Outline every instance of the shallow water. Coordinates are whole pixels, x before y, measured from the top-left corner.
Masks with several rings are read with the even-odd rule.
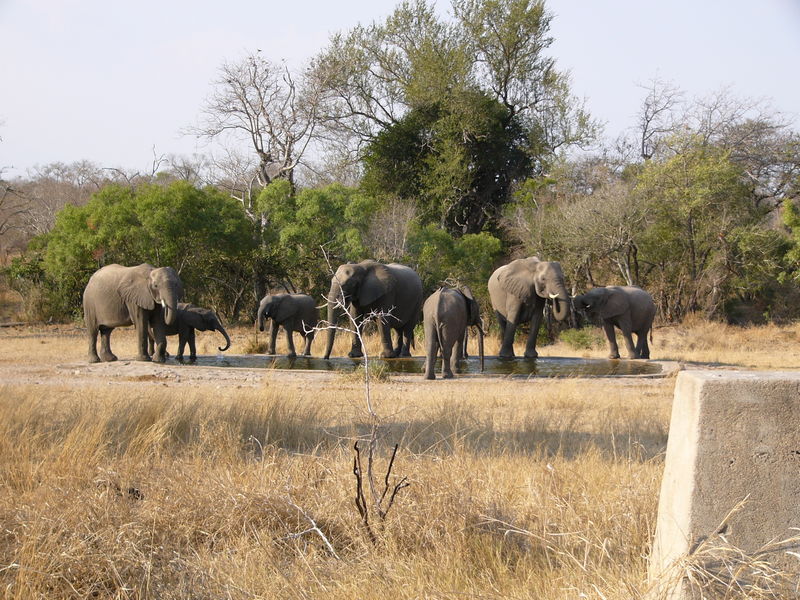
[[[508,375],[546,377],[565,377],[643,375],[659,374],[662,370],[660,364],[644,361],[547,357],[532,359],[519,358],[511,359],[501,359],[495,356],[485,357],[483,376]],[[362,364],[363,360],[344,357],[336,357],[326,360],[319,357],[298,357],[291,359],[281,355],[219,355],[215,356],[199,356],[195,362],[184,361],[183,365],[250,368],[264,368],[298,370],[352,371]],[[425,357],[411,358],[385,359],[375,358],[370,361],[384,364],[390,374],[423,374]],[[456,374],[481,374],[478,357],[470,357],[459,364]],[[437,362],[437,378],[441,370],[441,358]],[[169,358],[167,364],[178,364],[174,358]]]

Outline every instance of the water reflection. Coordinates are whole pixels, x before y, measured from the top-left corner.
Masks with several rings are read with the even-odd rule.
[[[485,358],[485,367],[483,375],[502,375],[550,377],[606,376],[659,374],[662,367],[656,363],[641,361],[551,357],[503,359],[494,356]],[[344,357],[335,357],[327,360],[317,357],[302,357],[290,358],[280,355],[218,355],[214,356],[200,356],[194,362],[185,361],[180,364],[203,366],[333,371],[352,371],[362,364],[363,360]],[[371,359],[371,361],[383,363],[389,373],[402,374],[421,374],[424,369],[424,357],[391,359]],[[456,374],[481,374],[478,358],[470,358],[459,363]],[[441,360],[437,360],[437,375],[440,371]],[[178,364],[174,358],[169,358],[168,363]]]

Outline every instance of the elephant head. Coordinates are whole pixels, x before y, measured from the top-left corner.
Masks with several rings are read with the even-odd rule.
[[[529,258],[516,260],[511,262],[500,277],[500,282],[505,290],[527,303],[531,301],[533,293],[546,300],[551,300],[553,304],[553,316],[559,321],[564,321],[570,314],[570,297],[567,291],[562,270],[558,262],[542,261],[535,257]]]
[[[230,337],[221,323],[217,314],[212,310],[182,303],[178,305],[179,316],[181,323],[200,331],[217,331],[222,334],[226,341],[226,347],[218,347],[218,351],[225,351],[230,348],[231,342]]]
[[[352,305],[360,309],[368,308],[393,291],[396,283],[394,276],[386,266],[373,260],[366,260],[359,263],[349,263],[341,265],[331,279],[331,287],[327,298],[328,316],[328,322],[332,325],[336,323],[346,307]],[[328,331],[325,359],[329,357],[333,347],[336,330],[332,326]]]
[[[159,304],[164,308],[164,321],[168,326],[175,323],[178,305],[183,296],[183,285],[176,271],[171,267],[151,268],[147,271],[133,269],[129,270],[119,283],[119,293],[125,302],[134,304],[147,310],[152,310]]]
[[[467,308],[467,325],[476,327],[478,331],[478,335],[480,367],[482,373],[484,369],[484,333],[482,321],[480,313],[480,308],[471,291],[468,286],[461,286],[460,291],[466,300]]]
[[[573,300],[574,304],[576,310],[584,311],[590,315],[602,318],[609,318],[623,313],[629,309],[629,302],[628,298],[625,294],[613,293],[613,290],[605,287],[596,287],[581,295],[575,296]]]
[[[288,294],[269,294],[261,300],[257,315],[257,323],[260,331],[265,331],[265,322],[267,318],[272,318],[276,324],[280,324],[289,319],[299,312],[300,305]]]

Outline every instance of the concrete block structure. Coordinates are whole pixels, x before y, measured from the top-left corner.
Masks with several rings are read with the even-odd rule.
[[[791,573],[800,573],[800,547],[791,542],[782,546],[775,543],[800,535],[800,451],[800,373],[784,372],[704,371],[679,372],[676,384],[658,512],[657,526],[649,568],[654,597],[684,600],[701,597],[684,570],[686,557],[703,560],[703,552],[717,544],[739,549],[748,555],[756,553],[772,567]],[[720,586],[733,571],[718,558],[707,558],[704,567],[721,578]]]

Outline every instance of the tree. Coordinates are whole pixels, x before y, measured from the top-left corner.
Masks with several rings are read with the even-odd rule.
[[[185,286],[187,299],[223,308],[227,314],[235,316],[240,308],[243,296],[250,283],[249,273],[242,274],[238,266],[250,262],[250,254],[254,249],[252,226],[234,201],[221,192],[211,188],[198,189],[185,182],[177,182],[167,186],[149,185],[133,189],[127,186],[111,185],[104,187],[84,206],[66,205],[58,214],[52,231],[35,239],[29,254],[23,262],[34,264],[41,262],[41,274],[54,299],[64,303],[51,309],[59,317],[79,311],[81,292],[89,277],[97,268],[114,262],[129,265],[149,262],[157,266],[172,266],[178,271]],[[33,270],[18,263],[16,273]]]
[[[254,158],[251,168],[239,169],[238,180],[242,171],[249,174],[247,184],[233,187],[242,193],[237,197],[251,220],[257,220],[252,207],[260,189],[275,179],[286,179],[294,186],[296,169],[301,162],[313,139],[318,122],[319,95],[311,80],[295,75],[284,65],[275,64],[265,58],[258,51],[239,61],[221,65],[219,79],[214,82],[214,91],[206,103],[201,124],[189,131],[208,139],[232,138],[234,142],[246,141]],[[232,163],[241,165],[242,161],[236,152],[229,152],[229,157],[237,159]]]
[[[543,3],[527,0],[474,0],[454,2],[455,22],[441,22],[430,4],[423,1],[402,3],[386,21],[333,37],[330,46],[315,59],[312,72],[326,92],[325,119],[327,129],[346,133],[352,141],[352,154],[365,160],[365,182],[370,192],[417,200],[422,221],[440,223],[456,236],[495,228],[501,207],[509,200],[512,187],[530,174],[546,172],[554,155],[566,147],[589,140],[596,127],[582,107],[570,94],[568,82],[544,53],[552,41],[548,33],[551,18]]]

